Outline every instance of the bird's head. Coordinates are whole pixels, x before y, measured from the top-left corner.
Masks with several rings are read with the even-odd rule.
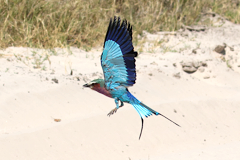
[[[91,89],[96,91],[102,94],[111,98],[112,98],[112,96],[110,92],[105,88],[104,84],[104,80],[102,79],[96,79],[87,84],[83,85],[83,87],[87,87],[91,88]]]
[[[104,87],[104,80],[102,79],[97,79],[93,80],[89,83],[83,85],[83,87],[88,87],[94,90],[94,88],[99,87]]]

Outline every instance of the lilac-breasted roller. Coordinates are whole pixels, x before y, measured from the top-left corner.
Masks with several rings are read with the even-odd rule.
[[[143,118],[150,116],[153,114],[162,116],[175,124],[179,126],[179,125],[171,120],[165,116],[147,106],[141,102],[136,98],[129,92],[128,87],[133,86],[136,80],[135,58],[138,54],[134,49],[132,42],[132,26],[125,20],[121,21],[120,17],[112,19],[111,18],[106,35],[104,43],[103,51],[101,57],[101,64],[103,71],[104,75],[104,79],[96,79],[92,81],[88,84],[85,84],[84,87],[89,87],[94,90],[111,98],[115,98],[116,107],[108,113],[108,117],[109,116],[115,113],[118,109],[124,105],[123,102],[130,103],[136,110],[141,117],[142,125],[139,138],[140,140],[141,136],[143,127]],[[118,104],[120,100],[120,105]]]

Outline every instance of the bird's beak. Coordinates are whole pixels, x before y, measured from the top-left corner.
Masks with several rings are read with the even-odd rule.
[[[83,87],[90,87],[90,85],[88,84],[84,84]]]

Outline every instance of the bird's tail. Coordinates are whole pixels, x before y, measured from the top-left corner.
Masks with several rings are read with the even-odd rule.
[[[151,116],[153,114],[157,115],[161,115],[162,116],[176,125],[180,127],[180,125],[179,125],[167,117],[163,115],[158,112],[147,106],[141,102],[136,98],[129,92],[128,93],[129,98],[130,96],[131,101],[129,103],[133,105],[133,106],[137,111],[141,118],[142,122],[142,126],[139,138],[140,140],[141,136],[143,127],[143,118],[146,117]]]
[[[141,118],[147,117],[152,115],[153,114],[157,115],[161,114],[147,106],[141,102],[136,99],[135,101],[136,102],[133,102],[131,103],[137,111]],[[137,104],[136,101],[136,100],[137,100]]]
[[[129,92],[127,93],[129,94],[127,94],[130,99],[130,102],[129,103],[133,105],[133,106],[137,111],[141,118],[147,117],[152,115],[153,114],[157,115],[161,114],[147,106],[141,102],[136,98]]]

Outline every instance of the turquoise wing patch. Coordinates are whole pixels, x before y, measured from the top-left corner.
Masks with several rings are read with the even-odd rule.
[[[126,87],[134,85],[136,80],[135,57],[137,56],[137,52],[134,52],[134,49],[132,43],[132,28],[129,23],[125,20],[121,22],[120,18],[118,18],[114,17],[114,20],[111,19],[109,25],[104,44],[104,49],[101,58],[101,63],[104,75],[105,80],[105,84],[107,88],[111,88],[112,85],[116,86],[120,85]]]

